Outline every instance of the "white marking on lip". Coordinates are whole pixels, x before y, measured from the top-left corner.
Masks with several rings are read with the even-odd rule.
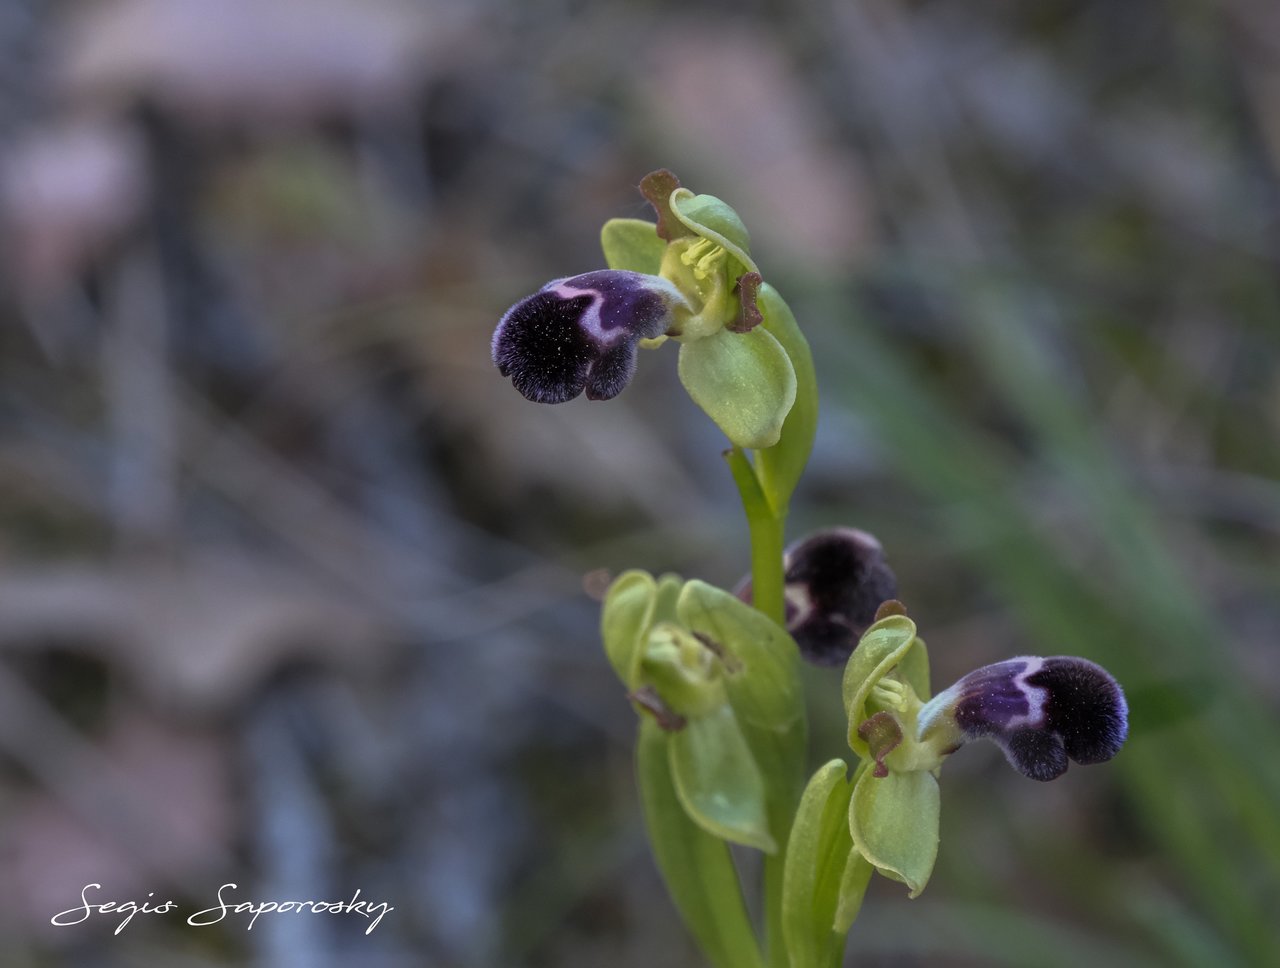
[[[813,611],[814,607],[806,585],[802,583],[790,583],[785,585],[784,594],[785,602],[794,607],[796,611],[789,624],[790,627],[795,627],[808,620]]]
[[[1048,696],[1047,688],[1032,685],[1027,681],[1028,677],[1037,673],[1043,669],[1045,660],[1041,657],[1022,656],[1007,661],[1025,663],[1025,669],[1013,678],[1014,683],[1027,699],[1029,707],[1027,714],[1011,718],[1007,726],[1010,730],[1023,727],[1042,728],[1045,724],[1044,711]]]
[[[567,301],[583,296],[589,297],[591,301],[579,318],[577,324],[583,330],[597,343],[605,347],[610,347],[626,334],[624,327],[607,332],[603,328],[600,312],[603,300],[602,292],[594,289],[579,289],[562,283],[547,288],[552,294]]]
[[[666,296],[666,310],[668,317],[673,306],[680,305],[688,308],[687,300],[672,283],[660,277],[618,270],[619,275],[603,287],[577,287],[570,284],[570,279],[553,280],[542,289],[566,301],[587,295],[592,301],[579,318],[578,324],[601,348],[608,349],[636,335],[625,325],[608,329],[604,328],[601,312],[604,300],[615,289],[628,288],[634,291],[642,290],[657,291]]]

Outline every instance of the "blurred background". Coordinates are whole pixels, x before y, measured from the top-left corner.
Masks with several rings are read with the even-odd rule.
[[[764,273],[788,298],[815,349],[824,406],[817,450],[794,504],[790,534],[845,523],[878,534],[932,653],[937,689],[978,665],[1019,654],[1081,654],[1112,669],[1131,697],[1133,737],[1115,762],[1036,785],[980,745],[947,763],[939,867],[921,900],[877,879],[849,944],[856,965],[1280,965],[1280,595],[1280,7],[1270,0],[1040,0],[1037,4],[818,0],[722,4],[392,0],[2,0],[0,23],[0,959],[7,966],[686,966],[698,964],[648,858],[630,772],[633,716],[601,654],[587,575],[639,566],[732,585],[747,568],[747,538],[716,430],[680,392],[671,347],[643,355],[636,381],[613,403],[527,404],[489,363],[489,337],[503,310],[550,278],[601,268],[597,229],[608,216],[649,216],[634,184],[656,166],[738,207]],[[232,881],[236,900],[367,899],[396,907],[370,935],[358,916],[235,916],[212,928],[184,924]],[[104,884],[98,900],[176,901],[181,912],[52,927],[88,883]],[[811,670],[814,763],[845,753],[837,675]]]

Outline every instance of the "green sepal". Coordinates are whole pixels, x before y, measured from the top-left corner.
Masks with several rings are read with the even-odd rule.
[[[761,450],[778,444],[784,422],[796,399],[797,388],[796,373],[786,352],[778,340],[762,325],[743,335],[722,329],[704,338],[682,343],[678,360],[678,371],[681,381],[695,403],[705,411],[734,444],[745,449]]]
[[[658,586],[651,575],[641,570],[630,570],[618,576],[608,588],[601,612],[601,634],[606,654],[616,673],[628,690],[638,688],[640,664],[650,628],[654,620],[654,612],[658,597]]]
[[[855,784],[849,812],[850,830],[855,848],[881,873],[908,886],[911,898],[917,897],[923,890],[931,874],[938,850],[940,805],[939,787],[936,778],[928,771],[892,772],[883,777],[876,777],[871,769],[863,769]]]
[[[662,621],[677,622],[676,603],[684,584],[684,579],[676,573],[663,573],[657,580],[657,592],[652,621],[656,623]]]
[[[871,753],[864,739],[858,735],[858,727],[874,713],[880,711],[878,707],[869,707],[869,696],[875,685],[901,663],[905,671],[917,681],[905,680],[914,690],[919,682],[927,692],[927,658],[907,655],[917,649],[923,652],[923,643],[917,638],[915,623],[905,615],[891,615],[874,624],[865,632],[851,656],[845,670],[842,686],[844,702],[849,719],[848,741],[851,748],[862,759],[870,758]],[[924,681],[918,682],[923,671]]]
[[[671,773],[679,799],[689,816],[707,831],[725,840],[773,853],[777,851],[777,843],[770,833],[767,819],[765,783],[729,704],[725,703],[715,710],[689,720],[684,729],[671,733],[668,744]]]
[[[636,755],[637,777],[648,836],[668,893],[708,961],[717,968],[762,968],[762,962],[754,940],[754,933],[741,893],[737,872],[727,844],[693,822],[679,801],[670,771],[668,745],[672,734],[665,733],[653,722],[645,719],[640,722]]]
[[[739,268],[729,270],[729,276],[733,279],[747,271],[760,271],[749,255],[750,240],[747,229],[734,209],[717,197],[704,194],[695,194],[685,188],[677,188],[670,196],[670,207],[677,219],[697,235],[711,240],[724,248],[731,258],[737,261]]]
[[[615,270],[627,270],[653,275],[658,274],[667,243],[658,237],[655,224],[644,220],[627,218],[612,218],[605,223],[601,231],[601,244],[608,267]]]
[[[930,685],[929,662],[925,641],[917,636],[913,645],[900,660],[897,673],[901,680],[911,686],[917,697],[922,703],[928,701],[932,695]]]
[[[763,315],[762,327],[776,339],[787,354],[795,374],[797,390],[795,400],[786,417],[777,443],[759,452],[756,465],[762,488],[776,515],[785,512],[794,489],[802,475],[810,455],[816,431],[818,412],[817,380],[810,348],[790,309],[774,287],[765,282],[760,288],[757,297],[757,304]]]
[[[721,650],[725,671],[724,683],[730,700],[742,720],[774,731],[783,731],[805,715],[798,649],[788,633],[765,615],[728,592],[697,579],[686,582],[676,603],[676,613],[679,624],[705,639],[713,650]]]
[[[843,947],[844,933],[834,930],[840,900],[842,879],[850,854],[854,854],[848,819],[853,784],[847,779],[847,765],[836,758],[822,766],[811,778],[800,800],[789,839],[785,861],[782,904],[782,930],[791,968],[828,968]]]
[[[786,830],[805,782],[807,727],[798,647],[784,629],[734,595],[699,580],[687,581],[677,602],[677,621],[722,653],[724,688],[765,783],[769,830],[776,832]]]

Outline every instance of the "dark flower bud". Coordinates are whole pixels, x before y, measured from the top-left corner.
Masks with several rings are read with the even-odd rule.
[[[822,666],[837,666],[846,662],[866,629],[875,622],[879,605],[897,596],[897,582],[886,562],[881,545],[874,536],[854,528],[833,528],[819,531],[791,545],[784,554],[786,626],[806,660]],[[748,579],[737,592],[745,601],[751,601],[751,586]]]
[[[589,399],[601,400],[613,398],[628,384],[635,370],[637,341],[663,336],[672,324],[674,311],[687,308],[687,301],[671,283],[659,277],[626,270],[600,270],[552,281],[536,293],[518,302],[503,316],[492,338],[492,357],[501,374],[510,377],[516,389],[530,401],[559,404],[577,397],[584,389]]]
[[[1128,735],[1127,704],[1120,686],[1108,672],[1092,662],[1074,657],[1020,657],[981,668],[967,675],[922,707],[918,719],[920,739],[953,739],[952,749],[971,739],[988,738],[999,745],[1014,768],[1030,778],[1043,781],[1054,779],[1066,771],[1069,759],[1086,765],[1109,760],[1118,752]]]

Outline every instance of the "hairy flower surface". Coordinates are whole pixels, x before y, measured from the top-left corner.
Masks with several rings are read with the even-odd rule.
[[[1101,667],[1080,657],[1020,657],[979,668],[936,696],[919,711],[918,730],[922,740],[934,735],[959,745],[970,740],[988,738],[999,745],[1014,768],[1032,779],[1048,781],[1065,773],[1069,759],[1081,764],[1103,763],[1116,755],[1128,736],[1128,708],[1122,690],[1113,677]]]
[[[589,399],[610,399],[620,393],[635,373],[637,347],[655,348],[669,339],[679,343],[678,375],[687,392],[737,447],[759,451],[777,446],[798,396],[797,364],[812,383],[812,366],[808,348],[789,309],[774,288],[765,283],[749,252],[749,234],[734,210],[718,198],[684,189],[674,175],[662,169],[643,178],[640,189],[659,215],[657,224],[636,219],[612,219],[602,228],[601,243],[609,268],[553,281],[512,307],[501,319],[492,341],[492,360],[526,398],[540,403],[562,403],[585,393]],[[807,385],[798,418],[792,422],[791,444],[771,460],[765,474],[775,489],[772,499],[790,490],[812,442],[817,394]]]
[[[1105,669],[1084,659],[1072,657],[1021,657],[978,668],[930,699],[928,655],[914,623],[893,604],[864,634],[846,666],[843,687],[851,747],[861,759],[850,798],[849,821],[854,849],[870,867],[907,884],[913,897],[920,893],[929,879],[937,853],[940,803],[937,775],[946,758],[972,739],[991,739],[1002,747],[1010,763],[1022,774],[1037,780],[1052,780],[1066,771],[1068,762],[1099,763],[1115,756],[1127,737],[1127,705],[1121,688]],[[854,891],[846,899],[850,911],[862,895]]]
[[[661,337],[673,323],[676,309],[687,308],[687,301],[671,283],[659,277],[626,270],[600,270],[552,281],[534,294],[515,304],[502,318],[492,338],[492,357],[502,375],[510,377],[517,390],[532,402],[561,403],[576,397],[585,390],[589,399],[604,400],[617,396],[634,375],[638,340]]]
[[[835,666],[845,663],[868,627],[872,625],[881,604],[897,597],[897,580],[886,562],[881,543],[871,534],[851,527],[837,527],[819,530],[788,546],[784,555],[785,610],[786,628],[798,644],[802,657],[816,665]],[[736,593],[745,601],[752,602],[752,587],[749,577],[740,584]]]

